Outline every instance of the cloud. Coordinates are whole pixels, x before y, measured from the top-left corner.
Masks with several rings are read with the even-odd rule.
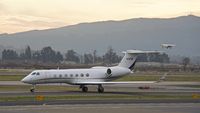
[[[122,20],[131,18],[144,17],[172,17],[177,16],[186,12],[192,12],[199,15],[199,0],[168,0],[169,1],[163,0],[82,0],[61,0],[57,1],[51,0],[42,0],[38,1],[34,0],[0,0],[0,31],[13,32],[18,32],[18,29],[26,30],[35,29],[44,29],[69,25],[85,22],[89,22],[111,20]]]
[[[22,15],[12,16],[14,15],[8,15],[6,16],[0,16],[0,33],[4,33],[4,32],[8,33],[12,33],[21,31],[34,30],[38,30],[51,28],[60,27],[67,25],[65,22],[60,21],[49,18],[39,17],[30,16]]]
[[[0,15],[4,14],[5,13],[5,9],[6,9],[4,5],[1,3],[0,4]]]
[[[53,27],[64,26],[65,24],[64,22],[54,21],[47,20],[49,21],[45,20],[47,19],[42,20],[38,19],[39,20],[29,20],[18,17],[12,17],[6,20],[9,22],[11,23],[9,24],[14,24],[24,27],[28,27],[26,26],[32,27],[47,28]]]

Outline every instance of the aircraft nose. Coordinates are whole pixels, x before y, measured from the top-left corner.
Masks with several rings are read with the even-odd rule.
[[[20,81],[25,83],[26,81],[26,79],[24,78]]]
[[[29,83],[29,79],[26,77],[22,79],[21,82],[25,83]]]

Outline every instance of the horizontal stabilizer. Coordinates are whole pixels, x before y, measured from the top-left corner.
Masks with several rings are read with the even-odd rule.
[[[121,67],[127,68],[131,70],[135,70],[134,69],[137,59],[138,56],[139,58],[139,55],[144,54],[156,54],[165,53],[161,51],[148,51],[134,50],[127,50],[123,52],[125,54],[123,58],[119,64],[118,66]]]
[[[165,53],[162,51],[148,51],[134,50],[126,50],[128,51],[124,51],[123,53],[136,54],[150,54],[161,53]]]

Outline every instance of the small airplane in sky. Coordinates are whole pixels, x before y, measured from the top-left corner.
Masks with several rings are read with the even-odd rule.
[[[98,92],[100,93],[104,92],[103,84],[126,84],[133,83],[137,84],[144,83],[156,83],[156,81],[134,81],[114,82],[112,81],[134,72],[131,71],[133,70],[137,60],[138,55],[142,54],[161,53],[158,51],[148,51],[132,50],[128,50],[122,53],[124,53],[125,54],[120,63],[116,66],[108,67],[98,66],[87,69],[62,69],[42,70],[35,70],[28,75],[24,78],[21,81],[25,83],[31,84],[34,86],[29,91],[34,92],[36,83],[37,84],[54,83],[65,83],[73,85],[79,85],[83,92],[87,92],[88,90],[87,84],[88,85],[97,85],[98,87]]]
[[[177,46],[173,44],[161,44],[161,46],[162,48],[171,49],[171,48]]]

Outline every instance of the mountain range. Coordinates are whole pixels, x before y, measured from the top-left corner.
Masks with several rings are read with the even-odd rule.
[[[33,50],[39,50],[46,46],[50,46],[54,49],[62,52],[66,52],[67,50],[72,49],[80,53],[91,52],[96,49],[99,55],[105,52],[107,48],[111,46],[116,52],[120,52],[124,50],[130,49],[153,50],[162,50],[167,52],[173,55],[196,56],[200,56],[200,17],[192,15],[187,16],[183,16],[172,18],[137,18],[119,21],[106,21],[87,23],[82,23],[58,28],[42,30],[35,30],[10,34],[4,34],[0,35],[0,51],[3,47],[24,48],[29,44]],[[175,44],[177,47],[170,49],[166,50],[161,48],[159,44],[168,43]]]

